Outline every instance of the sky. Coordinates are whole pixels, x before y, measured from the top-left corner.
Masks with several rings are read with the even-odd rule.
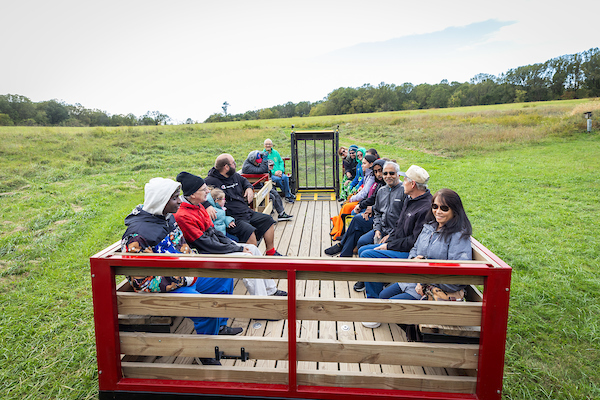
[[[442,80],[466,82],[479,73],[498,75],[511,68],[541,62],[566,54],[578,53],[600,45],[600,31],[595,20],[600,11],[600,1],[507,0],[500,2],[467,1],[339,0],[276,1],[124,0],[18,0],[0,0],[0,94],[20,94],[36,102],[53,99],[115,114],[133,113],[137,116],[156,110],[170,116],[173,123],[182,123],[188,118],[202,123],[210,114],[221,112],[224,101],[230,104],[227,112],[236,114],[289,102],[318,101],[338,87],[358,87],[364,84],[438,83]]]

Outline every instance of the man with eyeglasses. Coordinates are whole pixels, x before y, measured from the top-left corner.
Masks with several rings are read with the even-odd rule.
[[[387,239],[378,244],[368,245],[359,249],[359,256],[369,258],[408,258],[410,251],[414,245],[426,221],[426,217],[431,207],[432,195],[427,187],[429,176],[426,170],[413,164],[403,175],[404,179],[402,184],[406,198],[403,203],[402,209],[393,231]],[[367,298],[379,298],[379,294],[383,288],[383,284],[379,282],[366,282]]]
[[[237,237],[239,242],[257,245],[258,241],[262,236],[265,240],[266,250],[265,255],[274,256],[281,256],[274,247],[274,221],[272,217],[263,213],[256,212],[249,207],[249,203],[253,201],[254,193],[253,187],[247,179],[236,173],[236,164],[232,155],[224,153],[218,156],[205,181],[207,185],[219,188],[225,192],[226,198],[227,215],[235,217],[235,226],[227,229],[228,233]],[[211,216],[212,206],[207,202],[203,204]]]
[[[386,185],[378,190],[373,209],[374,214],[373,225],[373,229],[361,236],[357,243],[357,247],[360,255],[360,249],[365,246],[374,244],[378,245],[386,241],[389,235],[392,231],[400,215],[404,201],[406,197],[403,186],[400,182],[400,169],[397,163],[388,160],[383,167],[383,179]],[[354,290],[359,292],[365,290],[364,282],[357,282],[354,286]]]

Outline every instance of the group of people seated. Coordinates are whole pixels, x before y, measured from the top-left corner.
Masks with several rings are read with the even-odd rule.
[[[429,174],[425,169],[413,164],[403,173],[398,164],[390,159],[380,159],[374,148],[367,151],[354,145],[349,148],[340,147],[338,154],[343,157],[345,198],[339,215],[332,218],[333,223],[332,236],[340,241],[324,251],[328,255],[351,258],[355,253],[362,258],[383,258],[472,260],[471,238],[472,227],[459,196],[454,190],[441,189],[432,196],[428,188]],[[425,299],[464,300],[466,285],[426,283],[403,283],[357,282],[354,286],[355,291],[366,291],[368,298],[415,300]],[[381,324],[374,322],[362,322],[365,327],[376,328]],[[352,219],[342,235],[345,226],[344,219],[348,215]],[[354,185],[354,180],[360,174],[361,178]]]
[[[144,203],[137,206],[125,219],[126,231],[122,237],[121,252],[227,254],[262,256],[257,246],[258,240],[264,239],[266,247],[265,256],[281,256],[274,247],[274,219],[269,215],[252,210],[249,206],[254,196],[254,189],[247,179],[236,172],[236,162],[231,154],[222,154],[216,157],[214,166],[208,173],[206,179],[185,171],[180,172],[175,179],[153,178],[144,186]],[[135,292],[156,292],[222,294],[232,294],[234,283],[232,278],[208,278],[153,276],[127,276],[128,280]],[[272,141],[267,138],[263,152],[250,152],[255,158],[246,161],[254,166],[261,165],[268,166],[273,178],[277,177],[289,202],[293,202],[281,157],[273,148]],[[197,334],[240,335],[244,329],[228,327],[226,318],[191,317]],[[287,292],[277,289],[274,279],[242,279],[250,295],[287,296]],[[220,365],[217,360],[209,358],[198,359],[203,365]],[[281,209],[278,220],[292,218]],[[254,153],[260,153],[259,161]]]
[[[397,163],[387,159],[381,159],[374,149],[365,150],[352,145],[348,150],[340,148],[340,155],[344,155],[344,187],[348,187],[342,213],[355,214],[340,242],[325,250],[326,254],[352,258],[355,247],[360,257],[460,259],[471,259],[471,226],[458,195],[453,190],[443,189],[432,196],[427,187],[429,175],[423,168],[414,165],[402,173]],[[274,247],[274,219],[269,215],[257,212],[249,207],[254,195],[254,189],[250,182],[237,172],[237,165],[232,155],[224,153],[218,156],[206,179],[182,170],[175,179],[153,178],[144,187],[144,203],[137,206],[125,219],[126,230],[121,241],[121,252],[227,254],[263,256],[256,245],[263,238],[266,247],[265,256],[281,256]],[[143,292],[200,293],[207,294],[233,294],[233,279],[154,276],[127,276],[134,291]],[[353,289],[360,291],[366,290],[368,298],[420,299],[425,296],[446,296],[448,300],[464,298],[463,285],[408,283],[384,284],[373,282],[358,282]],[[281,157],[273,148],[272,140],[266,139],[263,151],[251,151],[241,172],[252,174],[269,173],[274,182],[278,182],[287,201],[294,202]],[[244,329],[228,327],[226,318],[193,317],[197,334],[239,335]],[[242,279],[250,295],[287,296],[287,292],[277,289],[274,279]],[[278,220],[289,219],[279,199]],[[199,359],[204,364],[219,365],[215,359]],[[276,191],[272,197],[280,197]],[[353,180],[360,175],[355,185]]]

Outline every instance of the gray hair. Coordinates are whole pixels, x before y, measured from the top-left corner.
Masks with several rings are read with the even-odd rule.
[[[400,168],[398,164],[392,161],[386,161],[384,165],[383,164],[383,169],[387,168],[385,167],[389,165],[390,165],[394,166],[395,172],[396,170],[396,175],[399,176],[400,172]]]
[[[404,177],[404,179],[410,182],[415,182],[417,190],[422,191],[426,191],[428,188],[428,184],[426,183],[420,183],[413,180],[407,177]]]

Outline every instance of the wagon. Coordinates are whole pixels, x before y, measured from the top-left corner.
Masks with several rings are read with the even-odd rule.
[[[202,255],[121,254],[117,242],[90,258],[91,267],[100,399],[174,398],[331,399],[401,399],[501,399],[511,268],[478,241],[472,238],[473,261],[391,260],[323,257],[321,252],[332,244],[329,235],[329,217],[340,212],[336,201],[298,201],[285,210],[297,216],[294,220],[276,224],[277,249],[289,257],[245,257]],[[407,301],[366,299],[364,294],[351,290],[355,281],[460,283],[470,285],[466,302]],[[161,293],[134,293],[122,279],[128,275],[169,275],[229,277],[238,280],[233,295],[196,295]],[[229,317],[229,325],[244,327],[244,334],[235,337],[196,335],[188,317]],[[242,277],[275,278],[280,288],[288,291],[288,297],[248,296],[241,281]],[[405,327],[416,327],[418,332],[437,332],[421,341],[407,336]],[[222,366],[201,365],[195,361],[197,357],[220,357]],[[383,322],[378,329],[364,328],[362,321]]]

